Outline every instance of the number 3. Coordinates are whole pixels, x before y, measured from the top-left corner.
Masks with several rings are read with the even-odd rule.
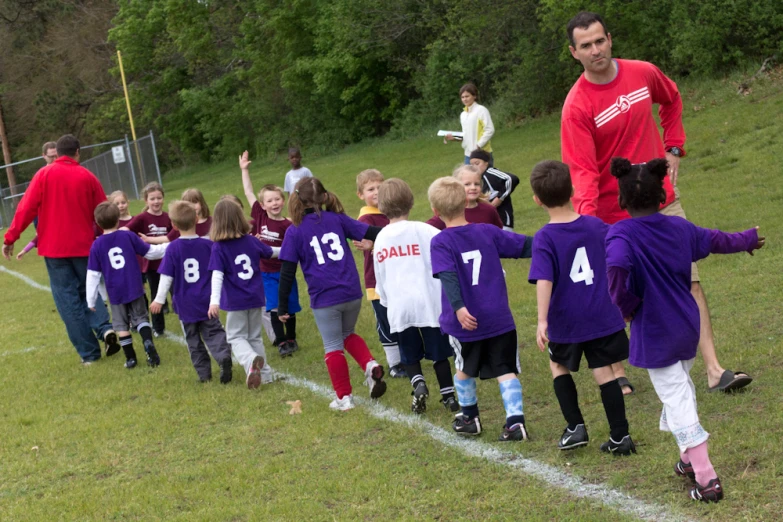
[[[482,260],[482,256],[480,250],[476,250],[463,253],[462,254],[463,263],[467,264],[471,261],[473,261],[472,272],[472,286],[477,286],[479,282],[480,269]]]
[[[254,271],[251,265],[249,256],[245,254],[240,254],[235,259],[235,265],[241,265],[243,270],[237,273],[238,277],[243,280],[249,280],[253,277]]]
[[[579,247],[576,252],[572,265],[570,273],[570,277],[574,283],[584,282],[588,286],[593,284],[594,273],[590,266],[585,247]]]

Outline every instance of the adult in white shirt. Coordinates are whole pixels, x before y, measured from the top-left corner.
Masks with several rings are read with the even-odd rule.
[[[289,148],[288,155],[288,159],[292,167],[293,168],[286,173],[284,185],[284,191],[290,195],[295,189],[296,185],[302,178],[309,177],[313,177],[312,173],[308,168],[301,166],[301,153],[299,148]]]
[[[494,126],[489,111],[477,102],[478,96],[478,89],[474,84],[469,83],[462,86],[460,90],[460,97],[464,107],[460,117],[462,129],[462,147],[464,151],[464,164],[470,164],[470,154],[475,150],[484,150],[490,154],[490,167],[494,166],[490,140],[494,134]],[[448,133],[444,139],[451,141],[459,139]]]

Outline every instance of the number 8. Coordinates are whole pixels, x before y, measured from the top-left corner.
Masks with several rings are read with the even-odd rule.
[[[190,283],[194,283],[198,281],[200,277],[199,269],[200,267],[198,260],[194,258],[189,258],[184,261],[184,278],[186,282]]]

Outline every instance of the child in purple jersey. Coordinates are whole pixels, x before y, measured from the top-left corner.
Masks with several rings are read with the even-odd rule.
[[[137,260],[137,255],[149,260],[162,259],[167,245],[150,246],[142,241],[134,233],[124,230],[117,230],[120,212],[116,204],[107,201],[98,205],[94,212],[95,220],[105,233],[96,239],[91,248],[88,262],[87,285],[87,300],[89,308],[94,309],[102,274],[111,306],[113,327],[119,337],[119,344],[122,348],[126,357],[125,367],[131,369],[137,365],[136,354],[133,348],[130,327],[134,326],[142,338],[148,364],[153,367],[160,365],[160,358],[154,345],[151,326],[149,322],[140,267]]]
[[[211,237],[213,244],[208,269],[212,271],[210,306],[208,316],[213,319],[218,317],[220,309],[227,311],[226,329],[227,337],[234,355],[246,371],[246,384],[250,390],[275,380],[273,372],[266,360],[266,355],[261,334],[263,309],[265,302],[263,283],[258,267],[261,259],[269,259],[276,255],[275,251],[249,234],[250,227],[240,206],[227,199],[221,199],[215,207]]]
[[[690,377],[699,339],[699,310],[691,292],[691,264],[713,253],[751,252],[764,246],[764,238],[758,236],[757,227],[741,233],[732,234],[697,227],[684,219],[659,213],[659,207],[665,198],[663,181],[668,172],[665,159],[657,159],[641,165],[631,165],[627,159],[616,158],[612,161],[611,174],[618,179],[620,207],[628,211],[632,218],[612,225],[606,239],[607,261],[610,295],[625,319],[631,322],[630,363],[648,370],[651,381],[663,405],[659,429],[672,432],[679,447],[680,459],[675,466],[675,473],[695,481],[688,495],[695,500],[717,502],[723,498],[723,488],[709,458],[707,446],[708,434],[701,425],[698,417],[694,385]]]
[[[354,330],[361,306],[362,293],[355,262],[345,237],[356,240],[369,239],[374,241],[380,228],[366,225],[346,216],[340,202],[335,195],[327,191],[317,178],[307,177],[298,182],[289,200],[289,211],[293,224],[286,233],[280,255],[283,265],[281,270],[278,309],[280,319],[284,322],[288,319],[288,300],[295,276],[297,264],[301,264],[308,287],[313,314],[324,343],[326,364],[337,398],[329,404],[331,409],[345,411],[354,407],[348,365],[342,350],[347,350],[364,371],[371,398],[377,398],[385,394],[384,369],[374,359],[365,342]]]
[[[232,366],[231,353],[224,329],[218,317],[209,317],[209,310],[212,273],[208,270],[212,249],[212,242],[197,235],[197,206],[190,202],[176,201],[169,204],[169,214],[175,230],[179,232],[178,238],[171,243],[159,268],[161,279],[157,295],[150,307],[151,312],[160,313],[169,290],[173,288],[173,306],[180,319],[193,365],[201,382],[211,381],[212,372],[209,351],[220,367],[220,382],[226,384],[232,380]]]
[[[496,208],[487,202],[487,195],[482,192],[482,180],[481,173],[477,167],[469,164],[459,166],[453,171],[452,176],[463,184],[466,196],[465,217],[468,223],[484,223],[491,224],[502,229],[504,225]],[[441,218],[436,215],[426,222],[441,231],[447,227]]]
[[[446,229],[432,239],[430,247],[433,277],[439,278],[442,284],[442,310],[440,318],[441,331],[449,336],[455,356],[456,373],[454,382],[462,412],[457,415],[453,423],[454,432],[467,435],[479,435],[481,431],[476,391],[476,377],[483,379],[496,378],[499,384],[506,414],[506,423],[499,437],[500,441],[527,440],[521,384],[516,376],[520,372],[517,348],[516,329],[510,309],[501,258],[530,258],[532,239],[488,224],[469,224],[465,218],[466,195],[462,184],[454,178],[439,178],[429,187],[428,196],[433,211],[446,225]]]
[[[247,150],[239,158],[239,163],[245,195],[251,207],[252,227],[251,233],[260,241],[271,247],[281,247],[286,232],[292,222],[282,215],[285,204],[285,196],[282,188],[270,184],[263,186],[256,197],[250,176],[249,167],[251,163]],[[296,280],[288,302],[289,319],[284,323],[279,320],[278,310],[279,280],[282,263],[279,259],[262,260],[260,265],[267,304],[264,316],[272,326],[273,334],[272,340],[281,357],[290,356],[299,349],[296,337],[296,315],[301,309]]]
[[[531,174],[530,181],[536,203],[547,210],[551,220],[534,237],[529,282],[536,285],[538,308],[537,344],[543,352],[548,341],[550,362],[554,388],[561,410],[568,424],[558,443],[559,450],[570,450],[587,444],[589,439],[578,401],[577,389],[570,372],[578,371],[583,353],[599,387],[605,412],[610,428],[610,440],[601,445],[601,450],[617,455],[628,455],[637,450],[629,434],[622,389],[612,370],[612,364],[628,358],[628,341],[622,316],[611,301],[608,290],[605,263],[605,238],[609,227],[598,218],[575,214],[570,202],[574,191],[568,166],[558,161],[545,161],[536,165]]]

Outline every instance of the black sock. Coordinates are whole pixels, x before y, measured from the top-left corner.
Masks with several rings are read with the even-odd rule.
[[[125,336],[119,337],[119,343],[123,350],[126,359],[136,359],[136,355],[135,351],[133,347],[132,335]]]
[[[422,369],[420,361],[415,362],[417,363],[409,364],[404,364],[403,366],[410,380],[412,386],[415,387],[418,382],[424,380]]]
[[[148,345],[154,345],[153,337],[152,334],[152,330],[150,326],[144,326],[137,331],[142,338],[145,349],[146,350]]]
[[[479,409],[476,402],[476,404],[468,406],[461,406],[462,413],[466,420],[470,420],[474,418],[479,416]]]
[[[454,396],[454,385],[449,359],[433,362],[433,368],[436,374],[437,379],[443,399]]]
[[[601,397],[610,429],[610,436],[615,441],[619,441],[624,437],[629,434],[629,427],[625,411],[624,398],[621,387],[616,379],[600,385]]]
[[[571,374],[567,374],[556,377],[553,382],[554,390],[564,417],[568,424],[568,429],[573,430],[579,424],[584,424],[584,420],[578,404],[578,395],[576,387]]]
[[[285,324],[286,335],[286,339],[290,341],[292,340],[296,340],[296,314],[291,314]]]
[[[276,311],[270,312],[272,326],[275,334],[274,346],[278,346],[286,340],[285,332],[283,324],[280,320]]]

